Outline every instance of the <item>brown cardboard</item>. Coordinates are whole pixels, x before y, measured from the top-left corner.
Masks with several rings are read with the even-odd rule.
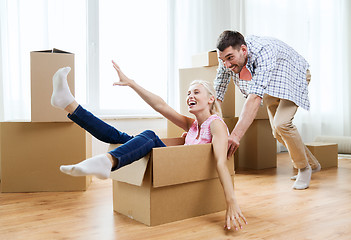
[[[214,66],[218,66],[218,57],[216,49],[211,51],[197,54],[192,56],[192,67],[205,67]]]
[[[277,153],[276,148],[276,141],[273,136],[269,121],[265,119],[255,119],[245,134],[240,141],[240,145],[235,156],[236,166],[240,168],[259,169],[271,168],[275,168],[276,166]],[[224,118],[224,120],[227,125],[231,133],[239,118]]]
[[[181,137],[182,135],[182,134],[186,131],[181,128],[177,126],[173,123],[171,121],[167,120],[167,138],[172,138]]]
[[[236,96],[237,94],[242,95],[241,93],[235,85],[233,81],[231,80],[228,85],[227,90],[224,96],[224,98],[221,104],[222,116],[224,118],[230,118],[235,116],[236,104]]]
[[[323,169],[333,167],[338,167],[338,144],[334,143],[310,142],[312,143],[309,143],[305,144],[312,154],[316,157],[320,164],[322,168]]]
[[[74,76],[75,72],[74,65],[74,54],[56,49],[52,50],[36,51],[30,52],[31,64],[31,122],[71,122],[66,116],[66,112],[51,106],[51,97],[53,89],[52,78],[56,71],[60,68],[68,66],[72,68],[67,78],[69,87],[74,97],[75,91]]]
[[[117,170],[119,171],[115,171],[110,174],[110,178],[117,181],[126,183],[138,186],[141,186],[143,182],[145,173],[149,162],[150,157],[150,153],[148,155],[136,161],[131,164],[119,169]],[[113,149],[119,145],[117,145],[111,144],[109,150],[109,151]]]
[[[22,122],[2,122],[0,125],[0,139],[1,150],[0,154],[2,179],[1,184],[1,192],[27,192],[50,191],[71,191],[86,190],[90,183],[91,177],[73,177],[62,173],[59,169],[60,165],[75,164],[87,158],[91,157],[91,136],[86,134],[84,130],[73,123],[44,123]]]
[[[142,163],[148,159],[148,164],[146,164],[144,173],[139,169],[135,170],[133,164],[140,164],[139,161],[125,167],[129,172],[128,179],[123,180],[118,176],[121,169],[110,174],[113,181],[114,210],[147,225],[152,226],[224,210],[226,206],[224,197],[224,193],[217,174],[216,165],[213,155],[212,144],[208,144],[184,146],[184,138],[176,138],[174,139],[162,139],[168,147],[162,148],[156,148],[151,151],[150,156],[142,159]],[[234,176],[234,160],[232,157],[228,162],[228,167],[231,175]],[[143,179],[141,183],[137,184],[131,178],[139,178],[138,174],[142,174]],[[116,147],[112,144],[111,148]]]

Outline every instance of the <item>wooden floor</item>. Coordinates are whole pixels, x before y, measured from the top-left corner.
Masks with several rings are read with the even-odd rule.
[[[276,169],[237,172],[235,182],[237,196],[242,210],[248,221],[248,225],[241,231],[227,231],[223,230],[224,220],[224,212],[194,218],[154,227],[148,227],[124,216],[113,212],[112,201],[112,185],[111,180],[102,181],[94,178],[91,186],[86,192],[46,193],[0,193],[0,239],[102,239],[163,239],[285,239],[310,239],[314,240],[323,239],[351,239],[351,159],[340,159],[338,168],[327,169],[313,175],[310,188],[306,190],[300,191],[290,189],[293,183],[290,178],[294,172],[287,154],[282,152],[278,157],[278,165]]]

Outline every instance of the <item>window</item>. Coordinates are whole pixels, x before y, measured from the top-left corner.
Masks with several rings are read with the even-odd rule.
[[[133,116],[138,115],[153,115],[155,112],[132,90],[128,87],[112,86],[113,82],[118,81],[118,77],[116,72],[112,65],[111,60],[115,61],[126,75],[136,81],[142,86],[151,91],[159,95],[166,100],[167,84],[167,1],[161,0],[152,0],[148,1],[140,0],[119,1],[111,0],[104,0],[97,3],[94,0],[89,2],[88,16],[90,20],[95,19],[95,21],[88,23],[88,46],[91,52],[91,58],[88,65],[89,81],[88,102],[97,113],[103,115]]]
[[[75,57],[75,96],[78,102],[86,106],[96,114],[123,115],[131,116],[148,114],[155,115],[154,111],[149,107],[132,91],[127,87],[113,87],[112,83],[118,79],[115,71],[111,63],[112,58],[119,64],[126,75],[134,79],[141,85],[165,99],[167,86],[167,1],[161,0],[131,0],[127,1],[119,0],[77,0],[73,1],[65,0],[36,0],[30,1],[20,0],[16,1],[0,0],[0,115],[0,120],[30,119],[30,52],[55,48],[74,53]]]
[[[70,1],[68,0],[57,1],[39,0],[28,1],[22,0],[15,1],[5,0],[0,0],[0,89],[1,93],[0,100],[0,120],[30,120],[30,52],[35,51],[56,48],[75,53],[76,61],[76,87],[83,90],[76,93],[76,97],[82,102],[85,97],[85,78],[86,69],[85,65],[86,39],[86,13],[85,0]]]

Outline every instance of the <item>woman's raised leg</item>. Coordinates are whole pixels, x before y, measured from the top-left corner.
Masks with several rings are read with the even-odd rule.
[[[78,104],[73,96],[70,91],[67,81],[67,76],[70,70],[70,67],[66,67],[58,70],[53,77],[53,92],[51,100],[51,104],[55,107],[66,110],[68,112],[68,116],[71,120],[90,133],[95,137],[100,140],[107,143],[118,144],[122,144],[128,141],[134,137],[118,130],[112,126],[106,123],[98,118]]]
[[[69,66],[58,70],[53,77],[53,92],[51,100],[51,104],[55,107],[65,110],[69,113],[68,117],[73,121],[86,130],[99,140],[109,143],[125,143],[134,137],[119,131],[113,127],[99,119],[79,105],[71,93],[67,81],[67,76],[71,69]],[[116,166],[118,162],[111,154],[107,153],[92,157],[74,165],[69,165],[61,166],[60,170],[65,173],[74,176],[79,176],[94,175],[102,179],[108,178],[110,174],[111,168]]]

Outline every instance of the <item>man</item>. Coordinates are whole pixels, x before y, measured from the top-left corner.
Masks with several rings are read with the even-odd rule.
[[[294,165],[298,170],[298,175],[291,178],[296,180],[293,186],[294,189],[305,189],[309,187],[312,171],[319,171],[321,167],[319,163],[304,144],[299,133],[292,121],[299,106],[309,111],[310,104],[308,97],[308,82],[310,78],[307,61],[288,45],[279,40],[272,38],[253,36],[245,38],[239,32],[233,31],[224,31],[219,37],[217,41],[217,46],[220,62],[215,81],[215,86],[218,100],[222,102],[229,82],[231,78],[247,99],[246,100],[238,121],[228,140],[228,156],[232,155],[237,149],[243,136],[253,121],[260,105],[263,99],[266,105],[274,137],[287,148]]]

